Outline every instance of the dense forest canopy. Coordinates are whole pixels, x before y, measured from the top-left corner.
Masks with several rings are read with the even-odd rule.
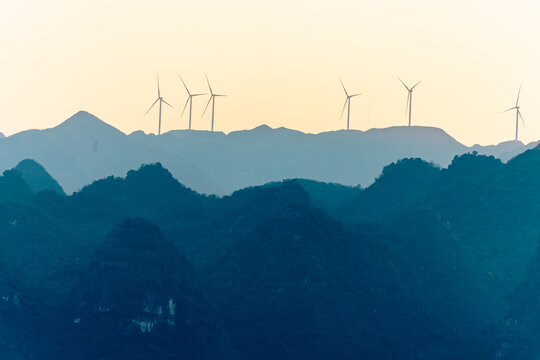
[[[0,337],[0,355],[14,359],[146,359],[150,358],[259,359],[367,358],[382,359],[490,359],[494,358],[531,359],[540,355],[538,336],[538,257],[537,242],[540,232],[540,151],[533,148],[505,164],[495,158],[474,153],[455,157],[446,169],[413,157],[388,165],[372,186],[365,188],[297,179],[243,189],[224,197],[202,195],[181,184],[161,163],[145,165],[123,177],[103,177],[68,197],[42,166],[29,159],[0,176]]]

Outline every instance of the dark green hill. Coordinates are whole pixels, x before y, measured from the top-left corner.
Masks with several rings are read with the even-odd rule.
[[[504,309],[504,298],[521,280],[525,267],[534,251],[536,240],[540,232],[540,225],[537,221],[540,215],[540,150],[532,149],[516,157],[506,164],[490,156],[484,156],[473,153],[455,157],[447,169],[438,170],[428,163],[420,160],[404,160],[386,167],[383,173],[372,186],[362,191],[357,197],[350,200],[337,209],[328,208],[332,215],[350,225],[373,221],[381,224],[411,212],[427,210],[438,216],[442,222],[448,224],[466,253],[471,258],[485,292],[480,296],[485,307],[491,309],[493,316],[501,316]]]
[[[22,279],[22,274],[7,259],[0,255],[0,331],[2,335],[0,338],[0,357],[4,359],[24,359],[32,356],[33,350],[33,339],[27,328],[21,326],[21,322],[30,321],[31,317],[26,312],[26,301],[28,293],[24,287],[25,279]]]
[[[30,187],[33,192],[36,193],[44,190],[48,190],[53,191],[61,195],[65,195],[64,191],[55,179],[39,164],[35,160],[27,159],[22,161],[13,169],[21,173],[23,178],[27,183]]]
[[[373,237],[390,249],[399,263],[399,268],[403,277],[416,283],[408,286],[417,292],[416,299],[421,302],[425,312],[439,316],[442,323],[446,322],[453,323],[452,327],[463,332],[472,331],[471,334],[489,326],[491,320],[490,315],[484,308],[482,295],[486,291],[481,286],[481,277],[471,255],[467,253],[447,223],[443,223],[440,218],[427,210],[419,210],[406,213],[397,219],[378,225],[363,223],[352,228],[359,234]]]
[[[421,359],[423,355],[428,358],[447,359],[474,355],[476,350],[470,340],[480,332],[473,301],[464,301],[454,294],[473,291],[470,271],[457,244],[446,236],[437,242],[442,230],[429,230],[432,234],[424,240],[427,227],[415,227],[416,231],[408,237],[402,235],[398,237],[387,230],[364,227],[361,237],[354,234],[319,210],[304,202],[297,202],[267,217],[247,232],[233,231],[228,234],[229,249],[203,272],[218,317],[233,336],[237,348],[242,349],[243,358],[288,359],[337,358],[341,359],[366,358],[386,359],[401,358]],[[384,236],[404,242],[393,248],[386,246]],[[433,241],[428,251],[422,249]],[[410,259],[410,254],[421,253]],[[478,327],[472,331],[471,323]],[[439,249],[440,243],[447,244]]]
[[[349,186],[333,183],[322,182],[306,179],[293,179],[306,190],[309,195],[310,199],[314,206],[325,210],[331,212],[336,210],[351,199],[357,196],[361,193],[362,189],[360,186]],[[263,185],[266,187],[279,186],[282,182],[273,182]]]
[[[129,219],[116,226],[93,256],[89,266],[74,289],[75,299],[68,313],[65,338],[70,350],[63,349],[61,358],[82,359],[176,359],[180,358],[197,359],[221,359],[225,358],[218,345],[219,334],[209,323],[204,300],[195,282],[192,268],[170,241],[166,240],[158,228],[147,221],[139,219]]]
[[[536,252],[527,267],[525,275],[522,281],[507,298],[507,310],[504,317],[499,323],[497,336],[495,338],[492,353],[497,355],[501,359],[514,359],[518,360],[535,359],[540,356],[540,340],[538,336],[540,332],[540,246],[538,243]]]
[[[364,189],[294,179],[261,187],[246,188],[223,198],[202,196],[178,182],[161,164],[146,165],[129,172],[125,178],[109,177],[95,182],[69,197],[45,190],[34,195],[19,172],[12,171],[0,179],[1,185],[28,189],[7,201],[0,200],[0,257],[8,270],[0,274],[0,286],[18,295],[24,305],[18,312],[0,303],[1,314],[0,329],[14,329],[0,335],[0,344],[13,344],[8,356],[45,359],[110,358],[175,358],[386,359],[478,359],[482,348],[481,333],[503,315],[504,297],[519,278],[531,246],[527,237],[535,233],[536,174],[521,174],[535,163],[533,151],[505,165],[494,159],[473,154],[455,158],[451,166],[444,170],[415,158],[390,165],[372,187]],[[175,300],[174,327],[164,313],[172,296]],[[14,281],[9,280],[13,270],[18,274]]]
[[[398,217],[412,207],[419,207],[426,199],[429,190],[440,175],[440,167],[417,158],[399,160],[387,166],[383,169],[382,173],[371,186],[364,190],[354,198],[346,201],[340,209],[328,209],[347,222],[364,221],[382,221]]]
[[[21,201],[31,197],[32,191],[30,187],[23,178],[21,173],[15,170],[6,170],[0,178],[0,201],[12,200],[13,201]]]

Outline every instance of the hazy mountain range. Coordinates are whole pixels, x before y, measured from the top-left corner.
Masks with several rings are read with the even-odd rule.
[[[0,179],[0,357],[10,359],[232,359],[481,359],[529,360],[540,357],[539,295],[540,281],[540,148],[511,141],[491,147],[464,147],[439,129],[417,127],[311,134],[265,127],[230,134],[176,131],[157,136],[137,132],[127,136],[86,113],[79,113],[54,129],[23,132],[0,141],[0,160],[6,169]],[[367,188],[306,179],[267,182],[263,186],[247,187],[222,197],[203,195],[185,186],[222,190],[234,184],[298,175],[329,181],[360,177],[371,166],[375,179]],[[419,158],[401,158],[405,152],[419,156],[436,156],[444,168]],[[63,191],[57,176],[79,191]],[[508,161],[478,153],[487,151],[505,159],[523,150]],[[49,163],[45,165],[24,157],[31,156]],[[163,159],[173,170],[154,162]],[[400,159],[383,165],[384,158]],[[60,175],[50,176],[48,165]]]
[[[284,128],[272,129],[265,125],[249,130],[232,132],[228,134],[217,132],[177,130],[158,136],[140,131],[127,135],[86,112],[81,111],[56,127],[44,130],[28,130],[0,140],[0,169],[10,169],[22,160],[28,158],[34,159],[44,166],[69,194],[94,180],[110,175],[120,176],[144,163],[160,162],[186,185],[202,193],[223,195],[241,188],[289,178],[306,178],[319,181],[366,186],[370,185],[386,165],[401,158],[418,157],[446,168],[455,155],[475,151],[481,154],[493,155],[505,161],[529,148],[535,147],[537,143],[527,145],[514,141],[505,142],[498,145],[465,147],[439,128],[428,127],[395,127],[380,129],[325,132],[318,134],[308,134]]]

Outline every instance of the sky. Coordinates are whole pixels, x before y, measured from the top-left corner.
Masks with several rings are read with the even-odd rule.
[[[229,96],[216,99],[215,130],[227,132],[252,128],[264,124],[315,133],[346,128],[346,116],[340,118],[345,97],[339,81],[340,77],[349,90],[364,94],[352,99],[350,128],[362,130],[407,124],[406,105],[407,93],[396,76],[411,84],[421,80],[413,96],[413,125],[440,127],[464,144],[491,144],[513,139],[515,135],[515,114],[500,112],[515,105],[518,88],[523,83],[520,103],[526,127],[520,123],[520,141],[529,142],[540,138],[540,50],[539,2],[531,0],[469,0],[439,1],[435,0],[321,1],[288,0],[258,1],[239,0],[155,1],[120,0],[68,1],[62,0],[34,1],[22,0],[0,4],[0,131],[7,135],[28,129],[54,127],[79,110],[86,110],[126,133],[138,130],[157,132],[157,109],[144,113],[157,97],[156,76],[159,72],[162,95],[175,109],[164,108],[162,130],[185,129],[188,123],[187,113],[180,117],[187,95],[179,79],[180,74],[193,92],[208,92],[204,75],[208,75],[214,91]],[[200,97],[193,101],[193,129],[210,129],[210,112],[201,117],[208,98]]]

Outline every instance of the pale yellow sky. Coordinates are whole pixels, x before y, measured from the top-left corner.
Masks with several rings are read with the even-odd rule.
[[[319,132],[344,128],[347,120],[339,118],[345,98],[338,80],[341,76],[350,91],[364,93],[352,101],[351,128],[362,130],[406,124],[405,104],[407,93],[395,76],[410,83],[423,80],[415,91],[413,105],[413,125],[439,126],[464,144],[490,144],[514,138],[514,114],[499,112],[514,105],[518,86],[524,81],[521,102],[526,128],[520,127],[520,139],[526,142],[540,139],[540,85],[540,2],[531,0],[502,1],[498,0],[454,1],[412,0],[344,1],[293,0],[253,1],[242,0],[154,1],[67,1],[63,0],[35,1],[24,0],[0,4],[0,105],[0,131],[9,134],[30,128],[46,128],[56,125],[80,109],[86,110],[125,132],[141,129],[147,132],[157,132],[157,112],[143,115],[156,97],[156,72],[160,73],[162,94],[176,109],[163,109],[163,131],[187,128],[187,116],[179,117],[187,96],[178,78],[180,73],[194,92],[206,91],[204,72],[210,77],[215,91],[230,95],[217,99],[215,129],[226,132],[254,127],[263,123],[275,127],[283,126],[308,132]],[[194,99],[193,129],[210,129],[210,115],[200,118],[207,99]]]

